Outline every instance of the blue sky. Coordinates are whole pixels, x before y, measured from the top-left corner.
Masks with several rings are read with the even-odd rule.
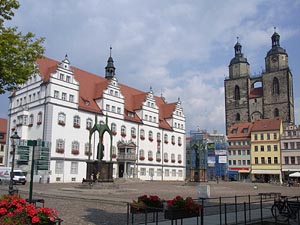
[[[109,47],[113,46],[112,55],[114,59],[118,81],[144,91],[149,91],[151,86],[155,95],[166,97],[167,102],[174,102],[180,97],[186,117],[186,125],[187,133],[192,129],[206,129],[211,132],[216,129],[223,134],[225,130],[224,90],[224,79],[228,74],[228,66],[231,59],[234,55],[234,47],[237,35],[243,47],[242,51],[247,58],[250,65],[251,74],[258,74],[265,68],[264,61],[267,52],[271,47],[271,36],[274,31],[274,26],[281,37],[280,42],[281,46],[286,49],[289,56],[289,63],[294,79],[295,115],[297,124],[299,120],[300,31],[300,1],[290,0],[258,0],[244,1],[224,0],[209,1],[189,0],[185,1],[177,0],[129,0],[112,0],[108,1],[96,0],[65,0],[47,1],[33,0],[29,1],[21,0],[21,6],[15,13],[15,17],[7,25],[17,26],[21,32],[31,31],[39,37],[45,37],[46,56],[61,61],[67,53],[72,65],[93,73],[103,76],[109,52]],[[7,117],[8,99],[8,94],[0,95],[0,117]]]

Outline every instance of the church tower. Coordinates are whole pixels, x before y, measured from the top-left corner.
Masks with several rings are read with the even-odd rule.
[[[248,111],[249,103],[248,95],[249,91],[249,64],[247,60],[244,56],[242,52],[242,47],[238,40],[234,47],[235,57],[230,61],[229,68],[229,78],[226,78],[224,82],[225,90],[225,100],[226,122],[226,130],[228,130],[230,126],[234,123],[242,121],[249,122],[249,109]]]
[[[294,108],[293,85],[293,77],[288,64],[288,55],[285,49],[280,46],[280,35],[275,31],[271,38],[272,42],[272,48],[268,52],[265,58],[265,63],[266,71],[262,75],[264,99],[263,109],[264,113],[264,118],[281,117],[283,122],[284,127],[290,123],[294,123]]]
[[[294,108],[293,85],[293,77],[288,65],[288,56],[285,49],[280,46],[280,35],[275,31],[271,38],[272,42],[272,47],[268,52],[265,58],[265,70],[260,75],[250,76],[249,65],[246,58],[243,56],[241,44],[237,41],[236,45],[234,46],[235,54],[234,58],[230,61],[229,70],[229,78],[225,78],[224,84],[225,90],[225,101],[226,123],[226,133],[228,134],[229,128],[232,124],[242,122],[252,122],[258,119],[263,119],[280,117],[282,119],[284,127],[294,122]]]

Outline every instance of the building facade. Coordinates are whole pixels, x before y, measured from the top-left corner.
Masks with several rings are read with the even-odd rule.
[[[201,182],[210,180],[221,179],[225,179],[227,170],[227,149],[228,149],[226,136],[222,134],[219,134],[215,131],[212,135],[205,130],[200,130],[190,130],[190,136],[187,140],[187,143],[189,143],[189,147],[187,144],[187,174],[189,174],[189,181],[199,181]]]
[[[251,130],[254,123],[238,123],[233,125],[229,128],[228,139],[228,176],[229,180],[250,180],[251,166]]]
[[[291,123],[295,123],[294,116],[293,78],[288,62],[288,55],[285,49],[280,46],[280,35],[275,31],[271,38],[272,46],[265,58],[265,69],[260,75],[250,76],[250,65],[242,52],[242,46],[238,41],[234,47],[235,55],[230,62],[229,67],[229,77],[225,79],[224,83],[225,91],[226,130],[228,135],[229,128],[232,124],[242,122],[251,122],[260,119],[281,117],[284,127]]]
[[[7,119],[1,118],[0,118],[0,166],[4,166],[5,158],[6,141],[7,125]]]
[[[294,172],[300,171],[300,127],[296,125],[291,124],[284,129],[282,134],[281,137],[281,152],[282,172],[283,180],[286,182],[290,179],[288,175]]]
[[[272,119],[265,119],[257,120],[253,122],[253,126],[251,132],[251,169],[252,181],[267,182],[278,182],[282,183],[281,166],[281,157],[280,138],[283,131],[281,119],[277,118]]]
[[[49,149],[48,162],[41,152],[39,161],[44,163],[43,170],[39,170],[40,167],[35,167],[35,175],[45,177],[50,182],[81,182],[87,175],[87,160],[98,160],[97,151],[99,143],[103,144],[104,161],[113,162],[113,178],[133,177],[145,180],[185,180],[185,118],[180,100],[172,103],[166,103],[163,97],[156,97],[151,89],[146,93],[118,82],[113,59],[110,55],[105,68],[105,77],[101,77],[72,66],[67,56],[60,62],[47,58],[38,59],[36,63],[39,73],[33,75],[16,91],[10,97],[8,128],[10,133],[17,131],[22,143],[26,145],[27,141],[39,139],[48,144],[38,149],[46,153]],[[96,120],[100,123],[107,123],[112,132],[112,144],[110,135],[106,132],[101,141],[97,136],[93,136],[91,146],[89,142],[89,132]],[[28,172],[31,165],[30,161],[17,166]],[[10,157],[5,164],[10,165]]]

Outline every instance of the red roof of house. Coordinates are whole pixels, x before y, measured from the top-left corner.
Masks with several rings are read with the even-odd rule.
[[[254,121],[253,128],[252,126],[252,131],[271,131],[280,130],[281,124],[282,122],[280,118],[272,118],[270,119],[261,119]]]
[[[6,139],[7,125],[7,119],[1,118],[0,119],[0,133],[4,134],[2,139],[1,137],[0,139],[0,143],[6,143]]]
[[[263,89],[262,87],[258,87],[256,88],[251,88],[250,91],[249,98],[255,98],[262,97],[263,95]]]
[[[251,134],[251,130],[253,125],[254,124],[249,122],[245,122],[243,123],[238,123],[234,124],[229,128],[228,139],[242,140],[243,139],[250,138]]]
[[[102,98],[103,90],[107,88],[108,84],[108,80],[104,78],[94,74],[87,72],[75,67],[71,66],[71,70],[73,70],[75,78],[79,83],[79,109],[102,114],[102,110],[96,103],[96,99]],[[120,88],[121,92],[125,99],[124,119],[140,123],[143,121],[136,115],[135,110],[141,109],[143,103],[146,99],[147,93],[125,85],[119,83]],[[156,103],[159,108],[159,126],[164,129],[172,130],[172,129],[165,119],[172,117],[172,114],[175,109],[176,103],[166,104],[162,98],[155,96]],[[57,66],[62,63],[46,57],[37,60],[37,65],[38,63],[40,73],[45,82],[48,82],[50,78],[50,74],[56,72]],[[128,116],[128,112],[134,113],[134,117]]]

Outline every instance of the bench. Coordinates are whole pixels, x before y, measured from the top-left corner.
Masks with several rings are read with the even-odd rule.
[[[265,199],[268,198],[280,198],[281,197],[281,193],[277,192],[268,192],[264,193],[259,193],[259,196],[262,196],[260,197]]]

